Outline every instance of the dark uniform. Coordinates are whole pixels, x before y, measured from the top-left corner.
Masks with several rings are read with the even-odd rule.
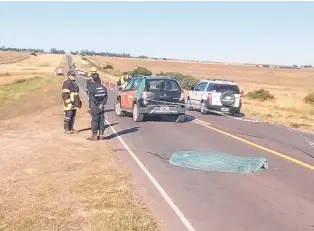
[[[90,76],[86,79],[86,87],[85,91],[88,95],[89,93],[89,87],[93,82],[94,84],[94,80],[92,79],[92,75]],[[89,98],[89,109],[91,109],[91,102]],[[100,77],[98,81],[101,85],[101,82]],[[95,74],[99,75],[98,74],[98,73],[95,72]]]
[[[103,140],[103,136],[105,129],[104,121],[105,119],[105,115],[104,107],[106,104],[108,99],[107,90],[98,80],[99,76],[96,72],[94,75],[93,73],[93,78],[94,82],[90,84],[89,89],[89,98],[91,105],[90,111],[92,119],[91,122],[92,132],[92,136],[87,139],[90,140],[97,140],[97,134],[99,130],[99,139]]]
[[[76,114],[77,109],[81,108],[82,104],[82,102],[79,95],[79,88],[77,84],[74,79],[75,74],[73,73],[75,72],[72,72],[68,74],[68,79],[63,83],[62,90],[62,97],[64,104],[64,127],[65,133],[72,133],[76,131],[73,128],[75,120]]]

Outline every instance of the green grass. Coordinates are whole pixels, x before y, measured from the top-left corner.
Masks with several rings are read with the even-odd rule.
[[[0,86],[0,102],[1,104],[8,103],[18,100],[23,96],[31,92],[32,91],[50,83],[52,82],[54,77],[48,76],[50,77],[36,77],[29,79],[21,79],[17,80],[13,83]]]

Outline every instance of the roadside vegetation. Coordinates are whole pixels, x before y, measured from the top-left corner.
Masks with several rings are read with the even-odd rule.
[[[198,79],[190,75],[185,75],[181,73],[175,72],[164,72],[166,73],[161,72],[156,75],[163,76],[172,76],[176,77],[176,78],[180,84],[183,89],[188,90],[192,87],[196,85],[199,81]]]
[[[311,92],[313,93],[309,93],[304,99],[305,104],[306,103],[314,106],[314,92]]]
[[[260,90],[251,91],[253,92],[248,92],[246,96],[251,99],[262,101],[273,100],[275,99],[274,95],[273,95],[268,91],[264,89],[258,89]]]
[[[133,76],[139,75],[150,76],[152,75],[152,72],[144,67],[138,67],[132,71],[129,72],[130,75]]]
[[[0,78],[14,77],[13,81],[6,81],[0,82],[0,144],[3,151],[1,157],[0,180],[1,185],[0,192],[1,203],[0,230],[16,230],[30,231],[53,230],[104,230],[117,231],[124,230],[155,231],[159,230],[157,223],[151,216],[149,211],[136,192],[130,173],[118,164],[114,151],[107,142],[98,143],[93,145],[85,139],[90,134],[90,115],[85,113],[87,101],[84,101],[82,110],[77,113],[76,128],[83,130],[72,136],[64,136],[62,126],[63,116],[61,94],[61,85],[66,77],[54,75],[52,67],[62,62],[63,56],[59,55],[52,66],[48,67],[50,74],[44,74],[47,67],[47,56],[39,55],[43,60],[34,60],[21,64],[23,70],[31,69],[42,70],[41,74],[31,74],[25,78],[18,74],[21,68],[16,66],[0,65],[0,69],[4,74]]]
[[[25,95],[29,94],[33,91],[42,87],[48,84],[52,83],[53,79],[51,76],[42,77],[36,76],[34,78],[22,79],[18,79],[13,82],[15,83],[3,84],[5,85],[0,85],[0,104],[10,103],[15,101],[17,100],[21,100]]]

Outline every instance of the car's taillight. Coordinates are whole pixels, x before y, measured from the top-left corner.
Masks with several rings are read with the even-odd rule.
[[[210,93],[208,93],[208,97],[207,98],[210,103],[212,100],[212,94]]]

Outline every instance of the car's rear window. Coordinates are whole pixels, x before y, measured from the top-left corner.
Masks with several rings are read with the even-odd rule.
[[[146,87],[147,91],[151,92],[166,91],[179,91],[180,89],[179,85],[178,84],[175,80],[167,79],[150,79],[146,80]]]
[[[232,91],[234,95],[235,94],[240,94],[240,91],[237,85],[220,84],[219,84],[214,84],[213,89],[213,91],[219,92]]]

